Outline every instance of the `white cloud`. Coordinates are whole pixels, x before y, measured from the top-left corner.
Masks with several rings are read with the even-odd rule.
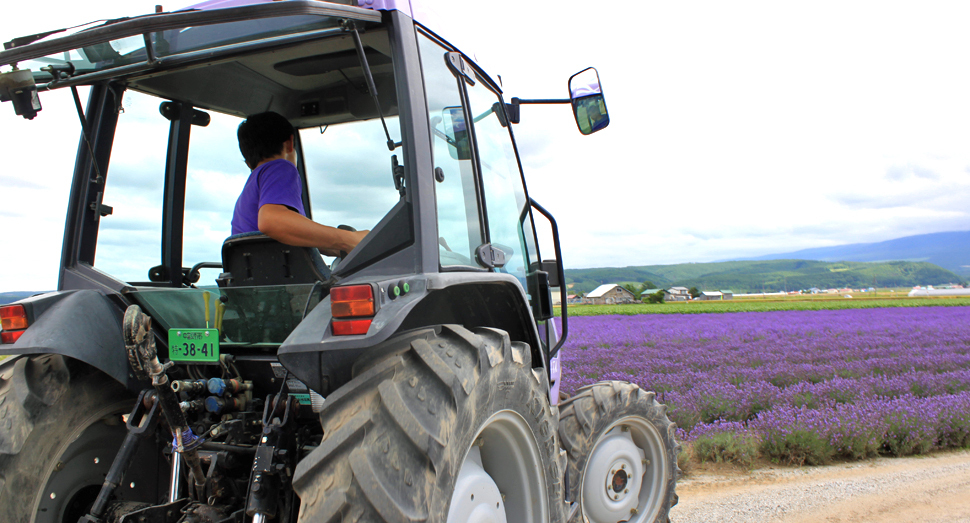
[[[568,76],[592,64],[598,67],[611,115],[611,126],[596,135],[581,138],[566,106],[522,106],[522,123],[514,128],[532,196],[558,216],[567,265],[577,267],[704,261],[860,241],[879,241],[908,234],[970,229],[966,200],[970,193],[970,77],[965,66],[970,45],[970,6],[962,2],[897,3],[875,2],[704,2],[630,3],[589,10],[589,3],[568,2],[564,5],[499,0],[474,4],[446,3],[434,12],[447,24],[433,26],[478,59],[494,76],[501,75],[507,97],[538,98],[565,97]],[[0,290],[50,288],[55,284],[62,223],[79,129],[68,91],[41,94],[45,110],[31,123],[14,116],[9,104],[0,105],[0,146],[4,155],[2,230],[50,264],[4,256],[0,261]],[[2,40],[84,20],[151,12],[155,2],[121,1],[91,3],[59,2],[42,17],[33,16],[34,7],[22,4],[4,6],[4,15],[19,22],[2,28]],[[204,169],[222,172],[219,164]]]

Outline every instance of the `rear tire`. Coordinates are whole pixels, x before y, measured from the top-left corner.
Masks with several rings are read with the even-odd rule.
[[[581,503],[572,521],[596,523],[627,521],[631,523],[667,523],[670,508],[678,502],[675,489],[679,471],[676,460],[681,448],[675,437],[675,425],[666,416],[666,406],[656,402],[654,392],[644,391],[634,384],[618,381],[605,381],[581,388],[577,395],[560,404],[561,419],[559,432],[563,447],[566,451],[569,499]],[[626,473],[635,470],[637,475]]]
[[[24,356],[0,366],[0,511],[4,521],[14,523],[74,523],[87,512],[99,492],[105,476],[127,432],[121,414],[131,411],[133,400],[123,386],[105,375],[58,355]]]
[[[554,416],[548,400],[548,382],[542,370],[532,368],[530,347],[510,340],[505,331],[483,328],[470,331],[462,327],[449,325],[402,334],[370,350],[355,368],[355,378],[328,397],[320,419],[326,433],[319,447],[298,464],[293,484],[301,499],[300,521],[307,523],[420,521],[447,523],[451,504],[475,501],[475,496],[452,503],[458,476],[471,477],[469,462],[476,461],[480,446],[481,464],[501,492],[500,501],[489,496],[490,505],[506,513],[508,521],[539,523],[563,520],[562,479]],[[463,510],[476,507],[455,505]]]

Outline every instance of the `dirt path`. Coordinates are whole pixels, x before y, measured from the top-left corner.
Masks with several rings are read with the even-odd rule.
[[[823,467],[787,468],[768,468],[746,473],[728,471],[720,473],[699,472],[678,483],[679,504],[671,512],[672,523],[745,522],[823,523],[859,522],[876,523],[918,522],[923,523],[970,523],[970,450],[934,454],[926,457],[888,458]]]

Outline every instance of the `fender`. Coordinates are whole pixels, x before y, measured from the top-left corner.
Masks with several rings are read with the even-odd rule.
[[[29,327],[15,344],[0,346],[0,355],[58,354],[82,361],[100,370],[130,388],[137,388],[135,379],[130,374],[122,332],[123,311],[103,294],[93,290],[78,290],[43,295],[16,302],[24,305],[30,319]]]
[[[440,274],[417,275],[386,281],[375,282],[380,291],[380,306],[368,334],[361,336],[334,336],[330,327],[332,317],[329,297],[324,299],[289,336],[280,347],[277,356],[280,363],[311,389],[325,396],[351,379],[353,363],[367,350],[400,333],[440,324],[459,324],[467,327],[488,326],[506,331],[512,340],[528,343],[532,349],[534,366],[548,369],[547,354],[540,348],[539,337],[526,296],[517,280],[512,275],[484,272],[459,272]],[[407,294],[390,301],[383,289],[399,281],[408,281],[411,291]],[[349,280],[341,284],[355,284]]]

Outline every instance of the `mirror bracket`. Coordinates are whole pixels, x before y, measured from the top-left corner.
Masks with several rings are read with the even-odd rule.
[[[476,85],[476,76],[473,68],[464,58],[461,53],[455,52],[449,52],[445,54],[445,60],[449,68],[455,76],[463,78],[471,85]]]

